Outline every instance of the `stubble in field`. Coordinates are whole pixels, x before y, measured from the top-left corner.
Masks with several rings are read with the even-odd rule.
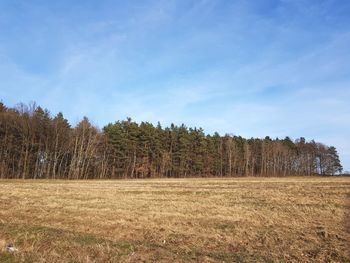
[[[350,233],[346,231],[347,216],[350,207],[346,204],[346,198],[350,193],[350,178],[302,178],[241,178],[219,179],[185,179],[94,181],[0,181],[0,262],[177,262],[350,262],[350,257],[347,252]],[[12,254],[5,251],[5,245],[13,243],[19,250]]]

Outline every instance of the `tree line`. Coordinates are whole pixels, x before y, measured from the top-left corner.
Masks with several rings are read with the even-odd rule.
[[[227,134],[221,137],[218,133],[211,134],[205,134],[202,128],[188,128],[183,124],[179,126],[173,124],[169,127],[164,128],[158,123],[155,127],[152,123],[146,122],[136,123],[129,118],[107,125],[101,130],[91,124],[86,116],[73,128],[60,112],[52,117],[48,110],[42,108],[34,103],[28,105],[19,104],[11,109],[0,102],[0,178],[34,179],[38,178],[55,179],[96,179],[129,178],[181,177],[204,176],[279,176],[302,175],[334,175],[342,172],[342,168],[336,148],[313,141],[306,141],[303,137],[293,141],[288,137],[281,139],[272,139],[268,136],[263,139],[255,138],[246,139],[241,137]]]

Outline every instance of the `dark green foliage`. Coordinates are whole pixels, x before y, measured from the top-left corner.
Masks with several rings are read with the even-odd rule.
[[[308,175],[316,174],[333,175],[343,172],[337,151],[333,146],[329,147],[314,141],[307,142],[303,137],[293,142],[288,136],[284,139],[272,139],[268,136],[263,139],[252,138],[247,140],[239,136],[227,135],[221,136],[217,133],[207,136],[201,128],[188,128],[184,124],[177,126],[173,124],[169,127],[162,128],[159,122],[156,126],[148,122],[135,123],[131,118],[106,125],[102,131],[92,125],[86,117],[73,128],[69,124],[61,112],[52,118],[49,112],[34,104],[28,105],[20,104],[15,108],[8,108],[0,102],[0,178],[54,178],[81,179],[175,177],[206,176],[269,176]]]

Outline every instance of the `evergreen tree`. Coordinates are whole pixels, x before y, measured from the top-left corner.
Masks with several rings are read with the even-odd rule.
[[[38,107],[34,102],[28,105],[19,104],[14,108],[9,108],[0,102],[0,178],[66,178],[70,179],[107,178],[183,177],[196,176],[262,176],[311,175],[315,174],[328,175],[334,175],[342,173],[342,168],[336,148],[313,141],[307,141],[302,137],[293,142],[288,136],[284,140],[272,139],[268,136],[263,139],[255,138],[246,139],[228,134],[221,136],[217,133],[207,136],[201,128],[189,128],[184,125],[178,126],[172,124],[168,127],[162,127],[159,122],[156,127],[152,123],[146,122],[136,123],[131,118],[106,125],[102,131],[92,125],[86,116],[73,129],[61,112],[52,118],[48,110]]]

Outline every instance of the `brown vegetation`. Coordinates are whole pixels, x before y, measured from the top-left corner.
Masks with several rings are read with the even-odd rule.
[[[307,141],[302,137],[294,141],[287,137],[283,139],[259,138],[246,139],[241,137],[227,134],[221,137],[217,132],[211,135],[206,135],[201,128],[189,128],[184,125],[178,126],[173,124],[166,128],[146,122],[136,123],[129,118],[124,121],[119,121],[105,126],[102,131],[95,127],[85,118],[72,128],[61,112],[52,118],[48,110],[44,110],[34,104],[27,106],[21,103],[15,108],[8,108],[0,102],[0,178],[27,179],[104,179],[127,178],[200,177],[265,176],[314,175],[334,175],[342,172],[342,168],[336,148],[313,141]]]
[[[346,204],[346,198],[350,193],[350,178],[319,177],[249,178],[229,179],[163,179],[107,181],[34,181],[0,180],[0,262],[257,262],[349,262],[350,258],[346,251],[350,233],[345,231],[344,220],[349,208]],[[13,254],[4,251],[4,245],[12,243],[19,249]]]

